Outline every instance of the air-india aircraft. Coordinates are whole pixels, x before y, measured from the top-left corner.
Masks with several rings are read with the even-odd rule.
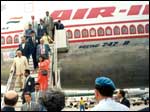
[[[20,41],[20,37],[23,35],[24,31],[27,27],[27,23],[31,22],[36,26],[40,18],[44,18],[46,11],[49,11],[51,16],[53,17],[54,21],[60,19],[63,24],[64,24],[68,41],[68,51],[66,52],[58,53],[58,65],[61,69],[60,74],[62,87],[69,88],[87,88],[89,89],[94,87],[94,81],[96,77],[101,76],[106,76],[111,78],[115,83],[118,88],[141,87],[148,87],[149,83],[149,1],[121,1],[117,2],[113,1],[103,2],[105,1],[85,2],[75,2],[71,4],[71,2],[61,2],[57,4],[53,4],[56,2],[46,2],[45,6],[40,6],[36,4],[39,4],[33,1],[31,7],[32,11],[26,15],[23,12],[22,15],[17,15],[9,18],[6,25],[1,27],[1,44],[2,54],[3,58],[9,57],[13,58],[12,52],[16,50]],[[43,3],[43,1],[39,1],[39,3]],[[11,50],[10,54],[7,53]]]

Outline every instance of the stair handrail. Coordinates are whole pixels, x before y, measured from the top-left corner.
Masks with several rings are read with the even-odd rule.
[[[7,83],[6,87],[6,91],[4,92],[7,92],[10,88],[12,81],[13,77],[15,74],[15,69],[11,72],[10,73]]]

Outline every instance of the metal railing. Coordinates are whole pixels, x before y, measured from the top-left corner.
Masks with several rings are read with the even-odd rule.
[[[11,87],[13,77],[15,74],[15,70],[12,70],[14,71],[10,73],[7,83],[6,87],[6,91],[5,92],[9,91],[10,89],[10,85]]]
[[[12,86],[12,81],[13,77],[15,74],[15,69],[14,71],[10,73],[6,86],[6,88],[5,93],[10,90],[11,84]],[[4,105],[4,94],[1,101],[1,109]]]

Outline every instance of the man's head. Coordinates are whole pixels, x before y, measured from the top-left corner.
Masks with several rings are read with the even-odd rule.
[[[21,38],[22,43],[25,43],[26,42],[26,38],[27,37],[23,36]]]
[[[4,96],[4,101],[5,105],[11,106],[15,106],[18,100],[18,95],[15,91],[11,90],[7,92],[6,92]]]
[[[44,40],[42,39],[40,39],[40,44],[44,44]]]
[[[49,11],[46,11],[46,16],[49,16]]]
[[[25,94],[24,92],[24,97],[26,102],[29,103],[30,103],[31,99],[31,93],[30,92],[26,92]]]
[[[35,83],[35,91],[39,91],[40,87],[40,83],[36,82],[38,83]]]
[[[95,96],[98,101],[104,98],[105,97],[112,97],[113,95],[114,89],[115,91],[115,86],[113,82],[110,78],[104,77],[98,77],[97,79],[96,77],[95,84]]]
[[[118,99],[119,98],[124,98],[125,96],[125,91],[121,89],[117,92]]]
[[[40,24],[43,24],[44,22],[41,18],[40,20]]]
[[[28,25],[29,29],[32,29],[32,25],[30,24]]]
[[[22,52],[19,50],[18,49],[16,53],[18,57],[21,57],[22,56]]]
[[[30,36],[33,37],[35,36],[35,32],[33,30],[30,32]]]
[[[58,20],[58,23],[61,23],[61,20]]]
[[[28,77],[30,74],[30,70],[29,69],[25,69],[25,74],[24,72],[25,77]]]
[[[57,90],[57,91],[50,90],[52,91],[47,91],[43,97],[39,99],[42,105],[44,105],[48,111],[60,111],[64,108],[65,104],[65,96],[63,92],[62,94],[62,92]]]

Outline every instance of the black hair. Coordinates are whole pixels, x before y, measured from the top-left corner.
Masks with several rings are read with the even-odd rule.
[[[40,85],[40,83],[36,82],[35,85]]]
[[[47,34],[45,35],[48,35],[48,32],[46,31],[43,32]]]
[[[95,89],[97,89],[102,96],[112,97],[113,95],[114,89],[110,86],[103,86],[95,85]]]
[[[30,74],[30,70],[29,69],[25,69],[25,73],[26,73]]]
[[[28,92],[25,92],[24,95],[28,95],[31,96],[31,94],[28,90]]]
[[[16,51],[16,52],[19,51],[22,53],[22,51],[18,48]]]
[[[44,55],[40,55],[39,58],[42,58],[42,62],[43,61],[46,59]]]
[[[65,104],[65,96],[63,92],[59,91],[47,91],[41,99],[40,97],[40,101],[43,106],[48,110],[46,111],[60,111],[64,108]]]
[[[18,94],[17,96],[11,99],[8,99],[5,95],[4,98],[4,102],[6,105],[13,106],[17,103],[18,99]]]
[[[125,97],[125,91],[121,89],[120,88],[119,93],[123,96],[121,97]]]

